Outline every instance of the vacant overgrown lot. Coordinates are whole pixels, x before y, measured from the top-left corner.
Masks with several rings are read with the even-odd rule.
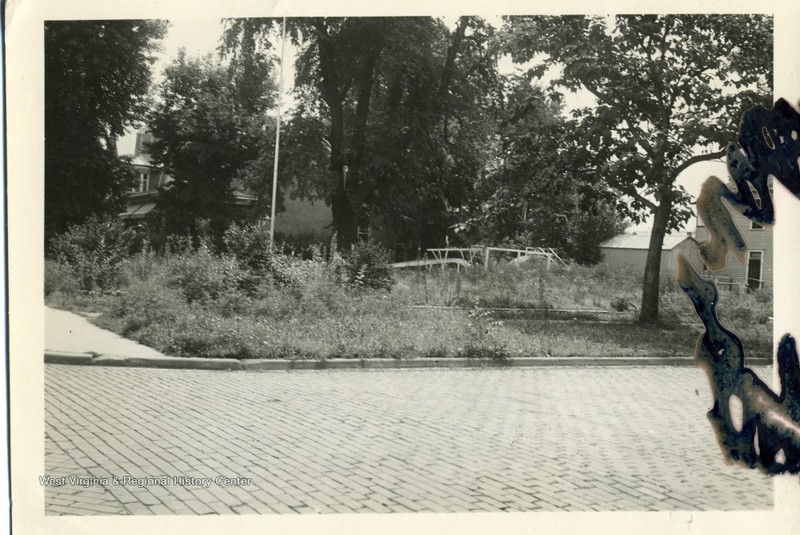
[[[173,240],[161,255],[146,249],[118,256],[117,262],[103,263],[91,258],[72,258],[65,252],[46,262],[45,298],[50,306],[91,314],[93,323],[175,356],[313,359],[346,358],[479,358],[604,356],[690,356],[702,329],[687,300],[667,277],[662,283],[661,324],[641,326],[634,321],[642,287],[638,274],[601,267],[547,266],[533,262],[513,264],[501,260],[485,269],[479,265],[465,270],[426,268],[390,272],[385,254],[376,246],[364,244],[349,254],[326,259],[312,251],[305,260],[291,254],[267,254],[256,232],[235,228],[226,238],[226,247],[192,246],[189,240]],[[723,291],[719,305],[722,322],[741,337],[749,354],[764,357],[771,353],[771,295],[766,292],[743,294]]]

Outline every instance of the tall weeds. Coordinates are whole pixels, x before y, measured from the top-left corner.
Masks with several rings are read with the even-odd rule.
[[[361,358],[469,357],[503,359],[516,356],[538,356],[691,354],[699,328],[689,304],[667,276],[663,281],[661,310],[664,320],[657,337],[633,323],[640,298],[641,280],[639,274],[596,267],[496,263],[489,271],[477,266],[466,270],[428,268],[390,273],[381,251],[369,245],[347,256],[312,254],[310,259],[274,251],[257,228],[236,228],[226,236],[224,249],[216,252],[207,244],[193,245],[190,239],[173,238],[159,254],[146,248],[117,262],[113,291],[87,293],[78,271],[61,259],[47,261],[45,291],[48,302],[60,307],[101,312],[96,323],[162,351],[179,356],[306,359]],[[756,352],[771,352],[771,296],[767,291],[728,297],[720,308],[720,318]],[[605,311],[593,318],[614,319],[611,323],[588,322],[577,311]],[[486,308],[524,309],[497,312]],[[571,311],[560,315],[551,314],[555,310]]]

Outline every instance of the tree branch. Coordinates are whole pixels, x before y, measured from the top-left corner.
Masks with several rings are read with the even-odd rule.
[[[652,211],[656,209],[657,205],[639,193],[634,187],[629,184],[624,184],[614,177],[606,177],[609,185],[620,192],[634,198],[650,209]]]
[[[453,67],[457,56],[469,22],[469,17],[463,15],[459,20],[459,24],[454,32],[452,42],[448,48],[446,60],[444,65],[437,96],[437,101],[442,110],[442,120],[445,145],[448,143],[448,108],[446,98],[452,76]]]
[[[726,155],[727,152],[725,148],[713,153],[698,155],[688,159],[675,170],[673,174],[675,177],[692,165],[700,162],[713,160],[721,158]]]
[[[602,102],[614,108],[622,117],[628,125],[630,132],[636,140],[642,147],[651,158],[656,158],[656,153],[652,146],[640,134],[635,128],[632,120],[625,107],[604,94],[596,87],[595,87],[585,82],[583,84],[586,89]]]
[[[446,60],[443,69],[438,94],[439,101],[443,100],[449,87],[453,66],[460,47],[461,42],[464,38],[466,29],[470,18],[462,15],[459,20],[458,26],[454,32],[452,42],[448,48]]]
[[[338,93],[338,97],[340,101],[344,101],[352,85],[354,76],[350,75],[347,79]]]

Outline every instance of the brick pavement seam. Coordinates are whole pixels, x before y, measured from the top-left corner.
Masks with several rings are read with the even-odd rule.
[[[694,359],[690,357],[661,356],[645,357],[527,357],[499,360],[460,358],[434,359],[334,359],[320,360],[203,358],[191,357],[132,357],[94,353],[76,353],[56,351],[44,351],[44,363],[49,364],[178,369],[270,371],[343,369],[409,369],[432,368],[495,368],[596,366],[602,367],[625,366],[694,366]],[[772,365],[772,358],[748,358],[747,365]]]

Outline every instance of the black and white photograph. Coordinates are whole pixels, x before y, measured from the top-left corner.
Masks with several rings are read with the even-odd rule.
[[[9,277],[12,498],[24,496],[15,527],[36,521],[40,533],[103,533],[116,521],[166,522],[170,531],[219,532],[218,517],[277,532],[527,532],[535,526],[554,533],[641,528],[656,533],[734,533],[766,526],[774,533],[790,533],[798,524],[784,521],[796,498],[800,458],[800,367],[794,341],[797,317],[781,312],[799,298],[791,244],[800,216],[800,92],[780,74],[800,69],[797,58],[786,58],[786,21],[774,5],[724,12],[672,13],[625,9],[609,13],[549,14],[499,6],[437,14],[262,9],[264,16],[225,14],[199,4],[192,11],[130,15],[131,10],[65,17],[63,9],[35,20],[38,94],[24,94],[25,62],[11,59],[9,128],[27,107],[38,109],[25,164],[36,189],[25,188],[13,141],[9,143]],[[41,329],[14,330],[16,313],[33,317]],[[26,211],[14,199],[38,199],[39,209]],[[36,268],[19,269],[25,255]]]

